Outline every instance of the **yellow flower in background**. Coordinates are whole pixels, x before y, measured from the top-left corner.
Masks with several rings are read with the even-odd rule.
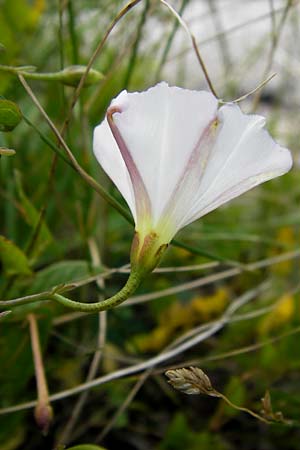
[[[202,323],[207,322],[219,316],[225,309],[229,299],[229,291],[223,288],[220,288],[212,294],[208,295],[198,295],[192,298],[190,302],[184,303],[177,302],[172,304],[160,313],[158,324],[151,332],[146,334],[135,336],[132,341],[135,347],[142,351],[158,351],[167,344],[174,336],[180,332],[189,330],[192,327]]]
[[[276,235],[276,240],[281,244],[285,244],[288,250],[294,248],[296,244],[294,228],[290,226],[280,227]],[[283,276],[283,277],[289,275],[294,265],[294,259],[289,259],[273,265],[270,268],[270,269],[274,275]],[[272,249],[271,256],[274,256],[280,253],[283,250]]]
[[[295,301],[294,296],[289,294],[284,294],[278,301],[275,305],[274,309],[264,317],[259,323],[258,328],[258,332],[263,335],[269,334],[271,332],[283,326],[291,321],[294,315],[295,311]]]

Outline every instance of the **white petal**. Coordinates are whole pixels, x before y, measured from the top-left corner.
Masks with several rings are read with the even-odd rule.
[[[211,94],[204,91],[191,91],[175,87],[170,87],[165,83],[161,83],[145,92],[139,93],[128,93],[124,91],[112,102],[112,106],[118,107],[122,112],[113,114],[113,119],[133,159],[143,181],[151,202],[153,225],[157,224],[181,177],[192,153],[206,127],[214,120],[217,110],[217,99]]]
[[[243,114],[237,105],[226,105],[219,109],[220,130],[215,144],[211,151],[208,162],[197,193],[196,192],[194,205],[186,216],[181,226],[184,226],[261,183],[283,174],[290,170],[293,162],[289,150],[281,147],[274,141],[263,127],[266,121],[261,116]]]
[[[131,211],[136,223],[136,210],[132,184],[129,174],[119,149],[110,129],[106,117],[102,123],[95,128],[94,133],[94,138],[93,143],[95,156],[104,170],[111,179],[125,199]]]

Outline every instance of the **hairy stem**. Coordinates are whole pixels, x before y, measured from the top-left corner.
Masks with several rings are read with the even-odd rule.
[[[142,277],[139,272],[133,271],[130,275],[124,287],[117,293],[111,297],[107,299],[98,302],[92,303],[83,303],[71,300],[59,294],[55,294],[51,296],[51,299],[65,306],[74,310],[85,312],[93,313],[102,311],[110,309],[115,307],[122,303],[130,297],[136,290],[141,283]]]
[[[145,271],[133,270],[130,274],[126,283],[122,289],[110,298],[100,301],[92,303],[84,303],[75,301],[54,292],[51,292],[43,294],[37,294],[10,301],[0,301],[0,307],[4,309],[8,309],[26,304],[33,303],[38,301],[53,300],[67,307],[77,311],[92,313],[98,312],[114,308],[129,298],[136,290],[140,284],[145,274]]]

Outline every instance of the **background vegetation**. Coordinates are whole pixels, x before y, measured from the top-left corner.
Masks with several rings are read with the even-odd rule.
[[[57,449],[87,443],[113,449],[164,450],[199,449],[212,450],[299,450],[300,371],[299,236],[300,214],[299,160],[300,116],[299,55],[300,13],[298,1],[262,0],[180,0],[172,2],[194,34],[211,80],[219,96],[230,101],[252,90],[275,71],[278,75],[261,90],[248,97],[241,105],[245,112],[260,112],[267,116],[270,133],[294,153],[294,168],[289,174],[259,187],[183,230],[178,237],[182,245],[170,248],[159,269],[144,282],[136,296],[117,309],[97,315],[74,313],[56,304],[44,302],[19,307],[6,316],[0,316],[0,450]],[[117,291],[126,279],[133,228],[69,163],[68,155],[33,101],[34,96],[60,131],[80,166],[127,208],[119,194],[101,170],[92,153],[92,131],[103,117],[108,104],[122,89],[143,90],[161,79],[188,88],[208,88],[190,39],[166,6],[158,1],[145,0],[133,2],[127,13],[124,2],[101,0],[1,0],[0,5],[0,92],[1,96],[0,219],[0,296],[3,301],[47,291],[64,284],[71,297],[82,301],[100,299]],[[227,405],[222,399],[199,395],[188,396],[173,389],[164,374],[168,368],[200,366],[208,375],[214,387],[233,402],[272,420],[273,424],[267,424]],[[29,323],[38,325],[44,363],[54,414],[48,435],[42,435],[34,421],[33,408],[37,395]],[[75,87],[66,86],[52,74],[72,65],[87,65],[98,46],[93,65],[105,77],[92,85],[76,91],[80,77],[72,81]],[[26,92],[16,73],[10,73],[2,66],[26,66],[36,66],[23,72],[51,74],[36,80],[25,79],[34,93]],[[268,402],[260,403],[266,391],[270,392],[273,410],[283,414],[272,415]],[[111,34],[105,35],[113,20],[115,24]],[[73,110],[74,98],[78,93],[79,97]]]

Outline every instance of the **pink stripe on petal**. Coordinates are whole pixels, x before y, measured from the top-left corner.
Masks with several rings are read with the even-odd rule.
[[[218,122],[216,115],[203,130],[195,146],[192,151],[174,190],[172,195],[162,215],[162,220],[166,219],[174,224],[177,230],[181,228],[192,208],[195,200],[195,195],[199,187],[207,165],[211,156],[211,152],[218,134],[217,126]]]
[[[115,140],[118,146],[130,176],[132,182],[135,198],[137,217],[137,222],[139,219],[143,219],[151,217],[151,203],[146,188],[139,171],[125,142],[120,132],[113,119],[113,113],[122,113],[121,107],[116,106],[110,106],[107,111],[107,120]]]

